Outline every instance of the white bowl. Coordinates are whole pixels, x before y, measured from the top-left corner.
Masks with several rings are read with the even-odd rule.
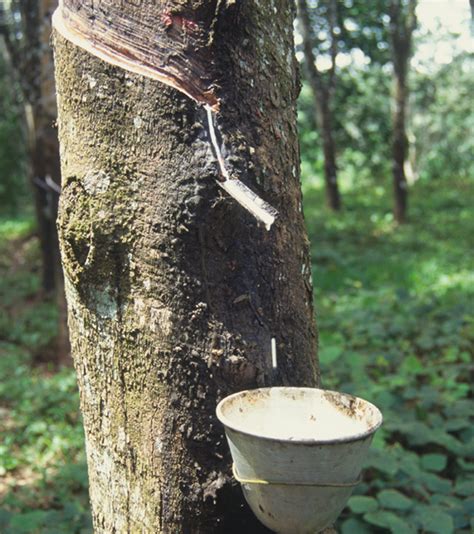
[[[382,422],[382,414],[374,405],[359,398],[337,392],[310,388],[282,388],[264,388],[236,393],[222,400],[217,407],[217,416],[224,425],[234,464],[234,474],[241,483],[246,500],[259,520],[273,531],[285,534],[315,534],[334,522],[344,507],[358,481],[363,462],[375,432]]]

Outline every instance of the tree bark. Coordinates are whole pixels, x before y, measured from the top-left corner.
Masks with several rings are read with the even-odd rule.
[[[336,148],[333,135],[333,119],[331,107],[331,95],[332,89],[329,85],[334,83],[335,63],[337,52],[335,45],[335,34],[331,31],[331,52],[333,65],[328,86],[325,85],[316,65],[316,59],[313,50],[313,33],[307,5],[305,0],[298,0],[298,11],[301,24],[305,62],[309,82],[313,94],[316,117],[323,143],[324,166],[327,204],[333,211],[339,211],[342,206],[337,177]],[[331,28],[334,29],[331,15]]]
[[[390,34],[393,66],[394,72],[394,101],[392,147],[393,172],[394,208],[394,218],[399,223],[404,223],[406,218],[408,199],[407,179],[405,173],[405,164],[408,152],[408,140],[406,132],[406,111],[409,91],[408,82],[409,67],[412,50],[412,40],[413,32],[416,26],[416,12],[417,0],[410,0],[406,6],[399,0],[391,0],[389,12],[390,18]]]
[[[408,146],[408,142],[406,132],[406,105],[407,89],[405,75],[396,74],[395,81],[394,100],[395,106],[393,118],[393,137],[392,141],[393,175],[394,207],[394,218],[399,223],[404,223],[406,219],[407,206],[408,198],[407,181],[405,173],[405,163],[407,158]]]
[[[309,249],[302,215],[295,105],[298,91],[292,36],[293,7],[290,1],[271,2],[197,2],[185,9],[180,2],[171,3],[174,25],[195,19],[202,15],[209,20],[206,42],[212,55],[216,95],[221,103],[216,126],[228,168],[279,210],[279,217],[270,232],[257,225],[250,215],[220,191],[216,181],[219,172],[211,146],[205,110],[175,88],[106,63],[55,33],[55,43],[63,185],[59,224],[73,354],[77,372],[86,439],[94,532],[197,533],[266,532],[251,515],[236,484],[231,480],[229,455],[222,429],[215,416],[216,402],[232,392],[274,383],[313,386],[319,382],[313,314]],[[138,15],[155,18],[158,33],[165,3],[134,2]],[[276,380],[271,368],[271,338],[277,338],[279,370]]]
[[[59,147],[55,122],[57,114],[55,92],[53,55],[49,41],[51,33],[51,15],[57,5],[57,0],[19,0],[22,36],[19,42],[14,34],[18,30],[14,27],[6,30],[8,46],[13,64],[17,70],[25,99],[27,125],[29,141],[30,165],[30,177],[33,191],[42,260],[42,286],[45,291],[62,293],[62,275],[56,225],[60,179]]]
[[[57,111],[53,53],[50,41],[52,32],[51,17],[58,4],[58,0],[41,0],[36,7],[38,11],[38,26],[36,30],[38,38],[38,49],[34,57],[38,63],[37,96],[32,103],[33,126],[32,133],[33,141],[31,146],[32,156],[32,178],[34,190],[43,267],[43,289],[54,294],[58,310],[58,332],[55,342],[55,359],[59,365],[71,365],[69,336],[67,325],[67,311],[63,275],[60,256],[58,234],[56,226],[61,179],[58,133],[56,125]]]
[[[332,112],[330,106],[329,98],[325,96],[317,99],[316,107],[323,140],[324,165],[325,173],[327,204],[333,210],[338,212],[341,208],[341,199],[338,185],[336,157],[336,148],[333,135],[333,121]]]

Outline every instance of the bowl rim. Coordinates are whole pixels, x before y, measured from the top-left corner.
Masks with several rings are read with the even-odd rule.
[[[320,388],[302,387],[292,387],[281,386],[277,387],[266,387],[240,391],[227,396],[219,402],[216,408],[216,415],[219,420],[224,426],[226,430],[229,429],[235,432],[263,440],[284,443],[290,443],[293,445],[310,445],[321,444],[323,445],[341,443],[348,443],[362,440],[374,434],[383,422],[383,415],[379,408],[370,402],[362,398],[347,393]],[[270,391],[272,390],[292,390],[330,393],[350,397],[361,401],[370,407],[378,418],[377,422],[366,430],[358,433],[347,436],[329,439],[311,438],[296,439],[280,438],[262,435],[243,429],[229,421],[228,417],[223,413],[223,407],[225,403],[234,398],[247,394],[263,391]]]

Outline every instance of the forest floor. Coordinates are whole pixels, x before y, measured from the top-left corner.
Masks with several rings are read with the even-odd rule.
[[[380,187],[362,188],[344,193],[345,211],[336,215],[323,208],[323,192],[305,183],[305,214],[312,241],[314,287],[320,335],[320,356],[324,387],[352,393],[374,402],[384,413],[385,423],[377,434],[362,482],[339,520],[338,530],[344,534],[372,532],[429,532],[442,534],[472,532],[474,525],[474,431],[473,420],[474,276],[471,253],[474,249],[474,198],[471,183],[448,180],[429,184],[418,183],[410,190],[410,221],[402,227],[395,225],[390,214],[390,193]],[[88,510],[87,477],[74,371],[45,364],[56,334],[58,318],[54,303],[42,296],[39,287],[38,245],[34,236],[31,221],[0,219],[0,436],[0,532],[7,534],[92,533]]]
[[[87,534],[92,533],[87,492],[87,472],[85,460],[83,433],[78,409],[79,401],[73,368],[56,369],[54,365],[48,365],[58,328],[58,314],[54,301],[44,296],[40,290],[40,270],[38,242],[34,234],[32,222],[26,219],[0,219],[0,453],[0,532],[6,534]]]

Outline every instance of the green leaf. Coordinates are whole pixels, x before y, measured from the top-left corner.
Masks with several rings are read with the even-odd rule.
[[[431,471],[437,472],[441,471],[446,467],[447,463],[447,456],[443,454],[426,454],[421,457],[421,464],[422,468]]]
[[[425,371],[426,369],[417,356],[411,355],[404,359],[400,371],[403,374],[416,374]]]
[[[460,529],[465,528],[469,526],[469,516],[465,514],[462,508],[451,508],[446,511],[453,519],[454,528],[456,533]]]
[[[416,529],[411,525],[396,515],[392,512],[381,510],[364,514],[364,520],[376,526],[388,529],[395,534],[416,534]]]
[[[469,428],[471,424],[468,418],[455,418],[451,419],[448,419],[445,423],[445,430],[452,432],[454,432],[467,428]]]
[[[416,517],[420,522],[423,529],[430,533],[439,534],[450,534],[454,532],[454,524],[451,516],[438,508],[427,506],[417,508]]]
[[[414,503],[413,501],[398,491],[393,489],[386,489],[388,490],[383,490],[377,494],[377,498],[381,506],[381,507],[396,510],[408,510],[413,507]]]
[[[458,479],[455,485],[454,492],[459,495],[467,497],[474,495],[474,480],[472,479]]]
[[[437,429],[439,430],[432,432],[432,438],[431,442],[435,443],[444,447],[449,451],[457,455],[461,455],[465,452],[465,448],[461,442],[453,436],[441,429]]]
[[[418,480],[428,489],[432,492],[438,493],[449,494],[452,489],[452,483],[450,480],[444,479],[438,476],[433,473],[424,472],[419,475]]]
[[[417,478],[420,473],[420,460],[419,456],[415,453],[407,450],[402,450],[400,457],[400,469],[409,476],[413,478]]]
[[[441,505],[446,506],[450,508],[462,508],[462,501],[459,497],[455,497],[451,495],[439,494],[432,494],[430,498],[430,503],[433,503],[435,505]]]
[[[456,532],[469,524],[468,518],[470,515],[463,507],[463,503],[461,499],[450,495],[435,494],[430,497],[430,502],[438,508],[447,513],[453,518],[454,527]]]
[[[462,504],[463,508],[467,514],[474,517],[474,497],[470,497],[466,499],[465,499]]]
[[[462,458],[458,458],[457,461],[458,465],[465,471],[474,471],[474,462],[469,462],[465,460]]]
[[[371,497],[365,496],[354,496],[349,499],[348,504],[349,508],[356,513],[361,513],[372,512],[378,509],[378,504],[377,500]]]
[[[364,468],[373,468],[392,477],[397,473],[398,469],[398,463],[395,457],[391,454],[389,450],[382,450],[372,449],[369,453],[368,457],[364,464]]]

